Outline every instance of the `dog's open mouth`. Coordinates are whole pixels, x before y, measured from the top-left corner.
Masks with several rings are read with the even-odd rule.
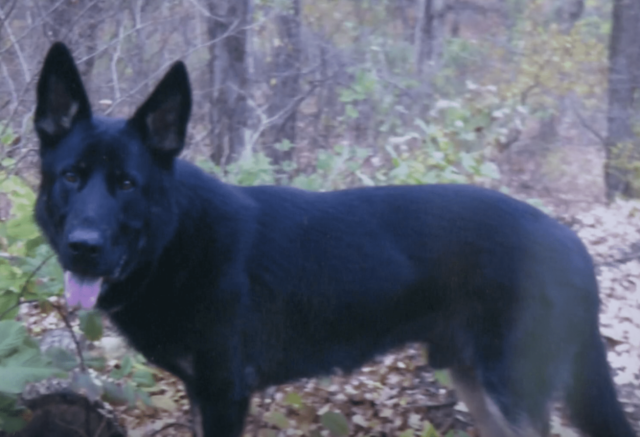
[[[75,306],[79,304],[85,309],[92,308],[95,304],[101,289],[103,278],[97,277],[99,278],[82,276],[68,271],[66,271],[64,275],[65,289],[65,297],[69,306]]]

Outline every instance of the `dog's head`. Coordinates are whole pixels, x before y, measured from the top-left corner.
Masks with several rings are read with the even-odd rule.
[[[37,87],[37,104],[34,123],[40,141],[41,183],[36,208],[36,219],[58,256],[65,271],[67,297],[74,303],[79,302],[86,307],[94,305],[103,282],[120,281],[142,266],[151,262],[171,237],[175,229],[173,168],[175,158],[182,150],[191,107],[191,94],[187,70],[182,62],[175,63],[148,98],[129,120],[94,117],[84,86],[72,56],[64,44],[55,42],[46,56]]]

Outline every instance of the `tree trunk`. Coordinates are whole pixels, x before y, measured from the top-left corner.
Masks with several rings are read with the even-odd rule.
[[[634,126],[638,121],[638,110],[635,94],[638,88],[638,72],[640,68],[640,50],[638,44],[640,36],[640,0],[614,0],[613,15],[609,49],[609,87],[608,126],[606,150],[605,178],[607,198],[611,200],[617,195],[636,197],[640,194],[640,176],[632,165],[640,158],[640,141],[634,133]]]
[[[208,34],[211,42],[209,49],[210,59],[209,68],[211,89],[209,115],[209,121],[212,129],[211,140],[212,151],[211,158],[217,165],[225,165],[238,158],[244,147],[244,133],[247,116],[247,87],[248,83],[247,62],[247,37],[249,21],[249,0],[209,0]]]
[[[391,2],[392,7],[396,10],[394,12],[396,16],[398,16],[401,22],[403,35],[403,40],[407,42],[407,43],[411,43],[413,39],[414,27],[410,20],[408,11],[411,7],[411,2],[408,0],[397,0],[397,2]]]
[[[433,0],[418,0],[419,16],[416,24],[415,41],[416,54],[415,58],[416,66],[416,71],[419,76],[423,73],[425,62],[431,60],[433,53],[434,26],[433,5]]]
[[[275,145],[287,141],[291,144],[295,144],[296,138],[296,117],[300,90],[301,46],[301,23],[300,18],[301,0],[292,0],[291,6],[289,10],[278,15],[276,20],[277,25],[279,45],[275,49],[272,73],[272,95],[268,110],[268,115],[272,123],[269,130],[267,151],[275,165],[292,158],[292,148],[285,150],[273,147]]]

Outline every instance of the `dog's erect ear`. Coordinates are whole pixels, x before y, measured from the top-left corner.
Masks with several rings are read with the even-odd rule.
[[[172,158],[178,155],[184,146],[186,131],[191,109],[191,92],[188,75],[185,65],[181,62],[176,62],[166,74],[149,97],[139,108],[129,122],[142,136],[144,142],[152,151],[162,156]]]
[[[46,56],[41,72],[37,87],[37,103],[34,121],[36,130],[41,140],[42,145],[49,145],[54,144],[68,132],[77,121],[91,118],[91,108],[80,75],[70,52],[63,43],[58,42],[53,44]]]

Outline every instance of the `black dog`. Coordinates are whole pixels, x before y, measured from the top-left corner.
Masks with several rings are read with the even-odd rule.
[[[531,206],[493,191],[462,185],[405,186],[353,189],[322,194],[274,186],[240,187],[226,185],[176,156],[182,151],[191,106],[190,85],[184,64],[176,63],[129,121],[94,117],[72,56],[64,45],[57,43],[48,52],[38,85],[35,124],[41,143],[42,178],[35,217],[66,270],[67,299],[90,307],[95,301],[146,358],[183,379],[191,402],[197,436],[240,436],[251,393],[267,386],[342,369],[349,371],[392,347],[416,340],[428,344],[431,366],[450,369],[461,396],[474,415],[484,437],[545,435],[548,431],[549,403],[555,393],[563,393],[576,425],[592,437],[630,437],[634,435],[618,403],[598,328],[598,291],[591,259],[580,240],[569,230]]]

